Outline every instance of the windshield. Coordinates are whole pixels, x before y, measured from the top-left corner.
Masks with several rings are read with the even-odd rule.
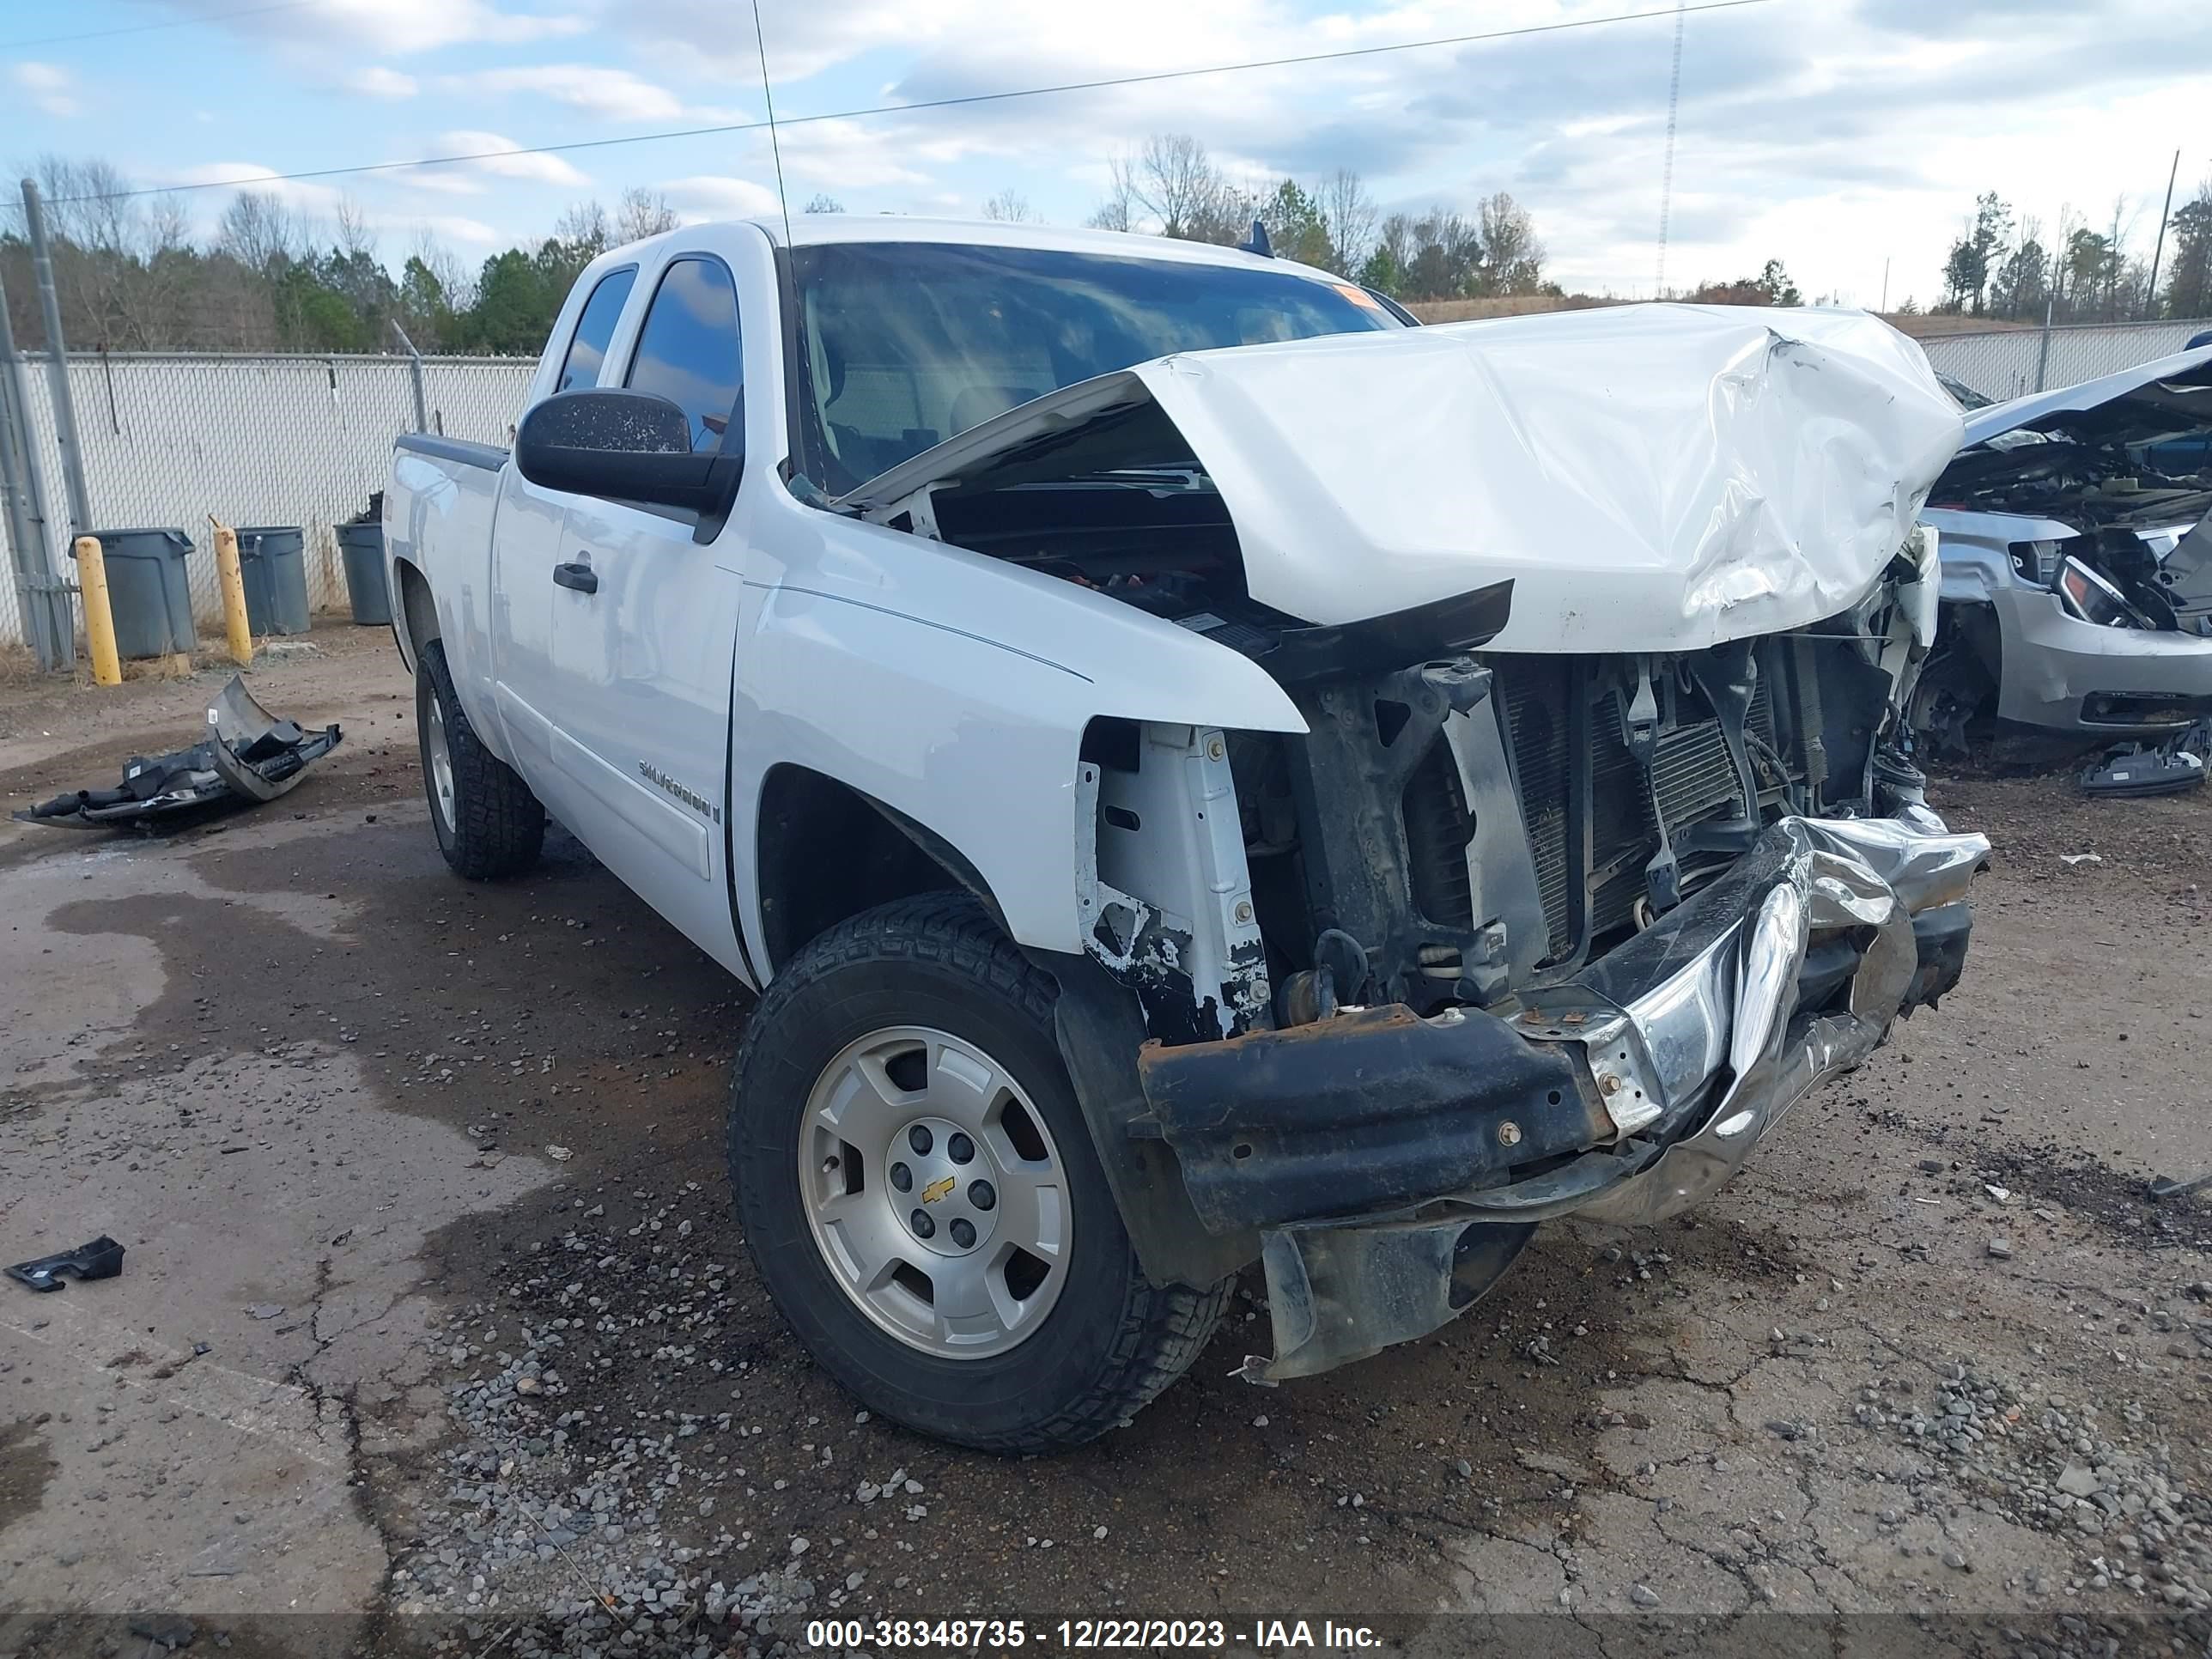
[[[959,432],[1045,392],[1170,353],[1400,327],[1356,284],[1328,283],[1288,270],[1018,248],[925,243],[847,243],[802,247],[793,252],[809,466],[830,493],[840,494]]]

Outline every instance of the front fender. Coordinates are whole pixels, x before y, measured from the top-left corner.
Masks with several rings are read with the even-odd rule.
[[[760,791],[771,768],[792,763],[836,779],[922,826],[957,850],[987,884],[1014,941],[1032,949],[1079,954],[1079,847],[1088,843],[1091,826],[1078,821],[1078,765],[1085,730],[1097,718],[1303,733],[1306,725],[1282,690],[1251,659],[1080,586],[878,526],[811,514],[812,555],[747,578],[734,696],[732,795],[736,846],[757,847]],[[739,872],[749,937],[760,940],[758,884]]]

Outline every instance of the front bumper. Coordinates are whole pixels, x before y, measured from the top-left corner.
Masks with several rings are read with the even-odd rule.
[[[1966,890],[1990,851],[1984,836],[1951,834],[1924,806],[1893,819],[1781,819],[1718,881],[1570,981],[1526,995],[1513,1018],[1456,1008],[1424,1020],[1402,1006],[1218,1042],[1142,1050],[1138,1071],[1160,1133],[1176,1151],[1196,1212],[1211,1231],[1260,1230],[1276,1353],[1247,1362],[1254,1381],[1311,1374],[1433,1330],[1469,1304],[1510,1262],[1538,1221],[1571,1213],[1622,1222],[1653,1222],[1684,1210],[1728,1180],[1765,1131],[1817,1083],[1861,1061],[1898,1014],[1933,1001],[1958,981],[1970,924]]]
[[[2001,663],[1998,714],[2004,720],[2061,732],[2122,737],[2172,731],[2212,713],[2212,639],[2179,632],[2098,626],[2070,615],[2050,590],[2014,586],[1997,590],[1990,596],[1999,629]]]

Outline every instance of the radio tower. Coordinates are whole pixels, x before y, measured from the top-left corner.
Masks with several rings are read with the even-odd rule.
[[[1677,0],[1664,152],[1655,298],[1664,300],[1672,181],[1686,15],[1683,0]]]

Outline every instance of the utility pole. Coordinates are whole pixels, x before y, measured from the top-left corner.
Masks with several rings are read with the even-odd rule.
[[[74,659],[74,627],[67,584],[57,573],[21,355],[15,346],[4,288],[0,286],[0,510],[4,510],[23,632],[42,672],[66,672]]]
[[[2162,247],[2171,207],[2180,151],[2177,149],[2172,166],[2151,265],[2146,297],[2147,314],[2154,319],[2158,311],[2157,280],[2162,257]]]
[[[88,501],[81,443],[69,381],[66,349],[42,204],[35,181],[27,178],[21,182],[26,219],[47,341],[47,372],[71,518],[71,538],[96,533]]]

